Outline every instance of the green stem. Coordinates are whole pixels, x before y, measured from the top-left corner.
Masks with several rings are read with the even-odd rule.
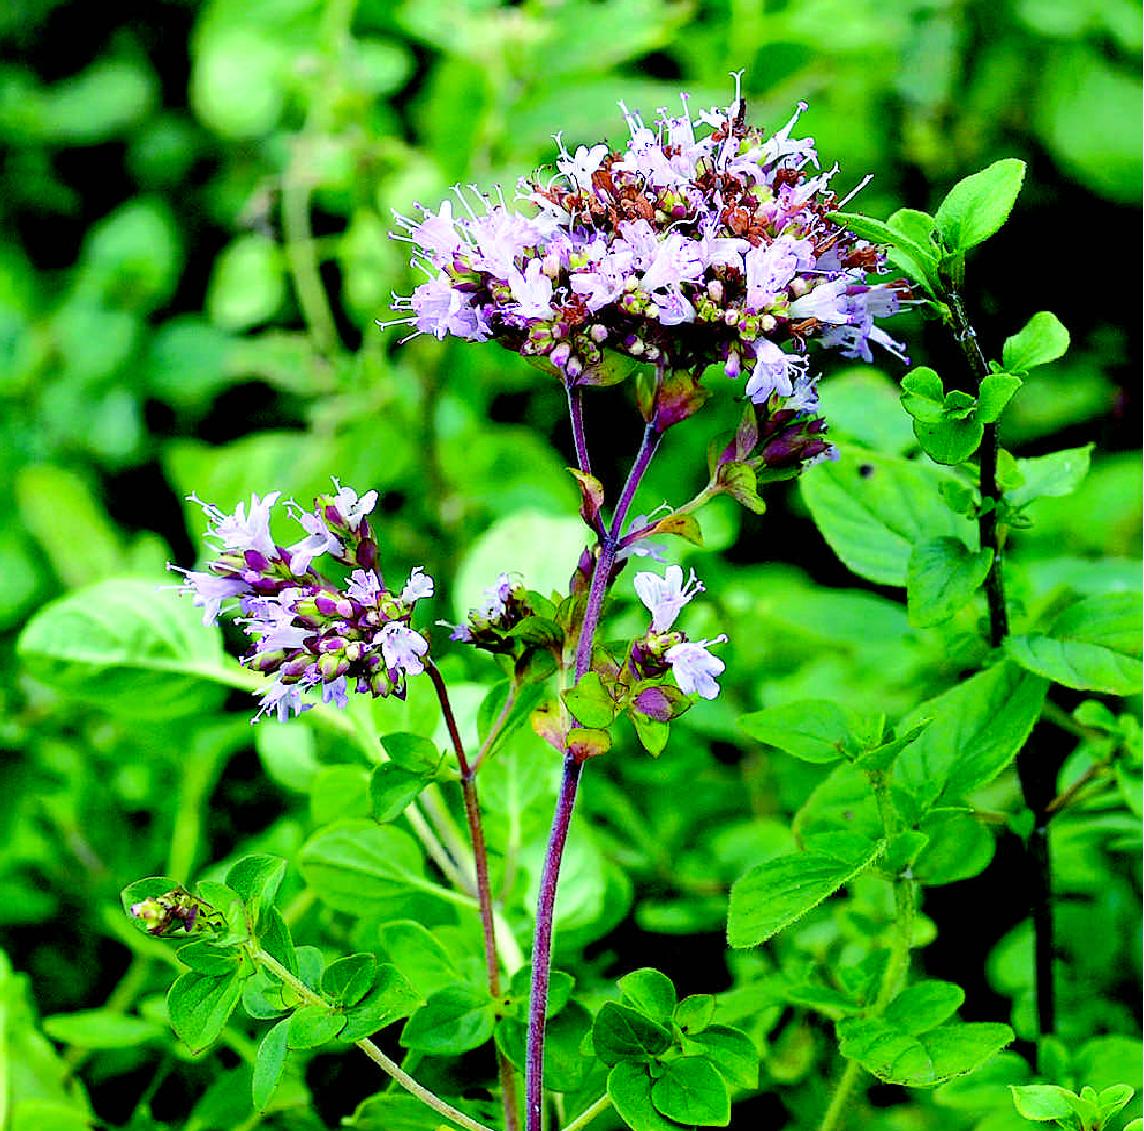
[[[409,1075],[367,1037],[355,1042],[356,1046],[398,1084],[432,1109],[468,1131],[491,1131],[493,1130],[466,1115],[440,1098]],[[259,947],[252,947],[250,953],[253,960],[295,992],[301,1000],[308,1004],[321,1005],[329,1008],[329,1003],[268,953]]]
[[[607,1095],[603,1095],[570,1123],[565,1126],[563,1131],[580,1131],[611,1106],[611,1098]]]

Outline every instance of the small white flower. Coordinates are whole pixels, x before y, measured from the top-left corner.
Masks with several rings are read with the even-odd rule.
[[[412,604],[418,600],[432,597],[434,593],[434,582],[431,576],[427,575],[422,566],[416,566],[412,570],[408,580],[401,593],[400,600],[405,604]]]
[[[716,678],[725,668],[724,662],[709,652],[710,645],[728,642],[725,634],[720,634],[716,639],[681,643],[668,649],[664,657],[671,664],[673,675],[680,690],[687,694],[697,694],[702,698],[711,700],[717,697],[719,690]]]
[[[372,490],[360,497],[351,488],[345,487],[335,478],[333,482],[338,494],[332,500],[334,506],[344,519],[349,530],[356,531],[364,517],[371,513],[378,499],[378,491]]]
[[[374,645],[380,645],[385,663],[389,670],[401,668],[409,675],[419,675],[425,670],[421,658],[428,652],[428,642],[424,637],[401,622],[395,621],[385,625],[374,638]]]
[[[652,615],[652,631],[665,632],[670,629],[683,606],[705,589],[703,585],[697,578],[693,568],[690,572],[688,581],[684,584],[682,568],[677,565],[670,565],[663,578],[652,572],[642,572],[635,575],[634,584],[637,594]]]

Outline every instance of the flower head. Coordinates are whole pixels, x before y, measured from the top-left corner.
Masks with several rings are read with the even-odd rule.
[[[202,572],[171,567],[184,575],[182,590],[204,609],[204,623],[214,624],[226,600],[237,599],[242,627],[252,643],[242,662],[272,677],[259,693],[258,718],[271,714],[282,720],[311,708],[318,701],[345,708],[350,692],[404,697],[407,678],[422,673],[429,642],[409,624],[417,602],[433,595],[434,581],[421,566],[414,567],[399,596],[389,593],[377,567],[379,552],[367,519],[378,497],[373,490],[362,496],[334,480],[335,493],[319,496],[309,512],[292,502],[287,507],[305,535],[288,549],[280,549],[269,539],[269,514],[280,493],[252,499],[249,517],[241,504],[233,516],[195,498],[212,522],[208,536],[217,539],[216,556]],[[337,562],[334,578],[350,573],[347,582],[327,577],[314,564],[325,555]]]
[[[840,203],[830,186],[838,168],[819,172],[814,139],[793,136],[804,103],[774,135],[747,124],[738,75],[731,105],[693,114],[684,95],[679,116],[662,111],[653,123],[621,104],[629,137],[618,151],[602,143],[569,151],[557,134],[556,175],[548,179],[521,180],[516,202],[457,187],[458,208],[450,202],[416,220],[397,216],[426,280],[407,298],[395,298],[396,321],[422,333],[479,340],[491,337],[518,353],[545,359],[567,383],[590,382],[607,349],[676,369],[699,370],[720,362],[732,378],[747,374],[747,396],[759,403],[777,395],[780,403],[796,396],[797,379],[807,373],[806,351],[812,342],[869,360],[871,343],[902,356],[901,348],[875,321],[895,312],[906,283],[867,280],[886,269],[883,251],[828,218]],[[805,395],[790,405],[805,417]]]

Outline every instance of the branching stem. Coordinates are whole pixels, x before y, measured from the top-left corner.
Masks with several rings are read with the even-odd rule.
[[[526,1062],[526,1131],[543,1131],[543,1055],[550,972],[555,899],[561,864],[583,765],[569,753],[565,758],[560,787],[541,877],[535,933],[533,943]],[[660,435],[650,422],[645,427],[640,447],[616,505],[609,528],[601,539],[575,655],[575,679],[579,680],[589,670],[594,641],[620,543],[620,533],[634,497],[658,446]],[[573,417],[573,433],[577,431],[574,406],[578,402],[569,394],[569,404]]]
[[[396,1082],[426,1105],[467,1131],[493,1131],[485,1125],[478,1122],[452,1106],[415,1080],[368,1038],[364,1038],[354,1043],[360,1049]],[[262,948],[251,947],[251,956],[255,962],[295,992],[301,1000],[308,1004],[330,1006],[327,1001]]]

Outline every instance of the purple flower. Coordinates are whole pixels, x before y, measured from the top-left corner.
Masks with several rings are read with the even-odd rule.
[[[652,621],[651,630],[660,633],[669,631],[683,606],[705,589],[703,585],[697,578],[693,568],[688,579],[684,584],[682,567],[670,564],[662,578],[656,573],[642,572],[635,575],[634,584],[638,596],[651,613]]]
[[[428,643],[424,637],[401,622],[390,622],[383,627],[375,638],[374,643],[380,646],[386,665],[391,671],[399,669],[410,675],[417,675],[425,670],[421,658],[428,650]]]
[[[340,555],[343,549],[341,542],[330,530],[323,518],[316,514],[303,512],[298,508],[297,518],[308,536],[289,549],[291,571],[296,577],[305,574],[314,558],[325,553]]]
[[[711,700],[717,697],[719,690],[716,678],[725,668],[725,663],[708,650],[711,645],[727,642],[727,638],[723,633],[713,640],[689,641],[675,645],[667,650],[665,658],[671,666],[672,673],[680,690],[687,694],[697,694],[702,698]]]
[[[304,688],[299,683],[285,684],[279,679],[270,683],[260,695],[260,709],[251,722],[257,722],[263,715],[274,712],[279,722],[286,722],[292,710],[296,716],[314,705],[305,701],[303,695]]]
[[[366,606],[376,607],[381,593],[385,591],[381,580],[373,570],[358,570],[351,571],[346,596]]]
[[[346,486],[344,488],[336,478],[332,480],[337,491],[330,504],[336,509],[348,529],[356,532],[364,518],[371,513],[378,499],[378,492],[372,489],[359,498],[356,492]]]
[[[227,515],[215,505],[203,502],[194,493],[187,498],[199,505],[212,524],[206,537],[219,539],[222,551],[232,551],[242,554],[249,550],[253,550],[268,559],[276,558],[277,550],[269,531],[269,517],[271,509],[282,493],[275,491],[261,499],[252,493],[249,517],[245,512],[244,504],[239,502],[233,515]]]
[[[814,140],[793,136],[804,103],[773,136],[747,124],[738,75],[731,105],[695,113],[683,96],[681,114],[661,113],[653,123],[621,104],[628,135],[619,151],[600,143],[569,152],[558,133],[554,176],[521,181],[513,205],[475,190],[455,191],[462,208],[445,206],[418,222],[396,217],[415,246],[414,262],[427,276],[409,298],[395,298],[396,323],[434,336],[496,341],[522,355],[546,359],[559,378],[570,385],[588,380],[608,349],[696,374],[712,363],[723,364],[729,377],[752,374],[751,400],[793,397],[811,342],[869,359],[871,343],[898,354],[901,348],[875,322],[896,312],[904,283],[869,282],[869,275],[885,272],[885,253],[828,218],[842,203],[830,187],[838,167],[819,173]]]
[[[249,592],[249,586],[243,578],[234,576],[220,576],[208,572],[188,570],[168,563],[167,567],[170,571],[181,573],[184,578],[184,584],[179,587],[181,592],[192,594],[192,604],[204,608],[203,626],[211,626],[217,623],[223,601]]]

